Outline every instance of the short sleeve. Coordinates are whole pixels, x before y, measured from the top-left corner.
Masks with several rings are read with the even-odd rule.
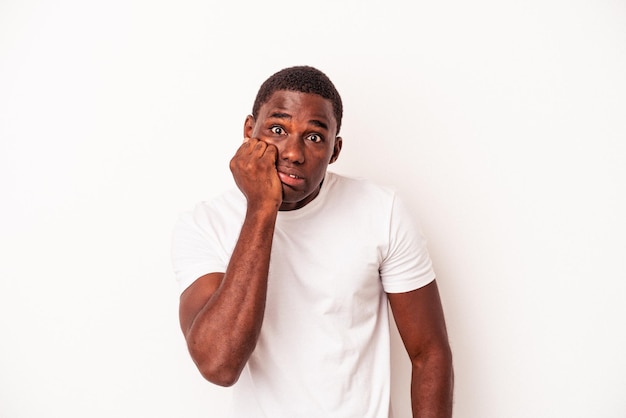
[[[216,233],[212,232],[210,223],[206,221],[206,215],[199,207],[192,211],[181,214],[173,230],[171,253],[173,270],[181,293],[198,278],[209,273],[225,271],[227,264],[225,255]]]
[[[389,224],[389,245],[387,253],[381,263],[380,272],[383,288],[388,293],[401,293],[417,289],[426,285],[435,279],[435,274],[427,248],[426,240],[416,220],[406,205],[399,197],[395,194]]]

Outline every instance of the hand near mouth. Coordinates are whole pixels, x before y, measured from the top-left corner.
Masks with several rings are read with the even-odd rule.
[[[262,207],[267,206],[278,209],[282,202],[282,189],[281,178],[276,167],[278,152],[275,146],[254,138],[247,138],[230,161],[230,168],[237,186],[246,197],[249,205]],[[283,174],[289,178],[289,174]]]

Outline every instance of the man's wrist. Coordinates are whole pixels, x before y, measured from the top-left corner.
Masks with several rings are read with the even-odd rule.
[[[262,218],[267,217],[273,217],[275,218],[280,207],[281,203],[280,201],[266,201],[259,202],[248,202],[247,207],[247,216],[253,216]]]

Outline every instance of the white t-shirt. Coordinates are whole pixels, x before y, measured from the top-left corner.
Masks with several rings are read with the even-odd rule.
[[[430,283],[435,277],[422,233],[406,207],[391,190],[377,186],[366,180],[349,178],[328,172],[318,196],[302,209],[278,212],[271,254],[265,315],[258,343],[239,380],[234,386],[233,417],[241,418],[390,417],[390,356],[389,323],[386,294],[411,291]],[[174,231],[173,244],[173,267],[182,291],[198,278],[208,273],[225,271],[239,234],[246,210],[246,200],[238,189],[199,204],[194,211],[182,215]]]

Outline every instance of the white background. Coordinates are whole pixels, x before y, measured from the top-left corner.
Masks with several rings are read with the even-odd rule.
[[[243,122],[261,81],[286,65],[316,65],[332,78],[345,99],[344,150],[333,171],[364,176],[399,189],[421,220],[439,278],[456,366],[455,418],[626,417],[626,163],[626,4],[621,1],[331,1],[299,2],[0,0],[0,417],[222,417],[231,391],[204,382],[188,357],[177,323],[177,292],[169,260],[170,231],[179,212],[233,185],[227,163],[241,140]],[[406,356],[394,335],[394,404],[400,418],[408,416]]]

